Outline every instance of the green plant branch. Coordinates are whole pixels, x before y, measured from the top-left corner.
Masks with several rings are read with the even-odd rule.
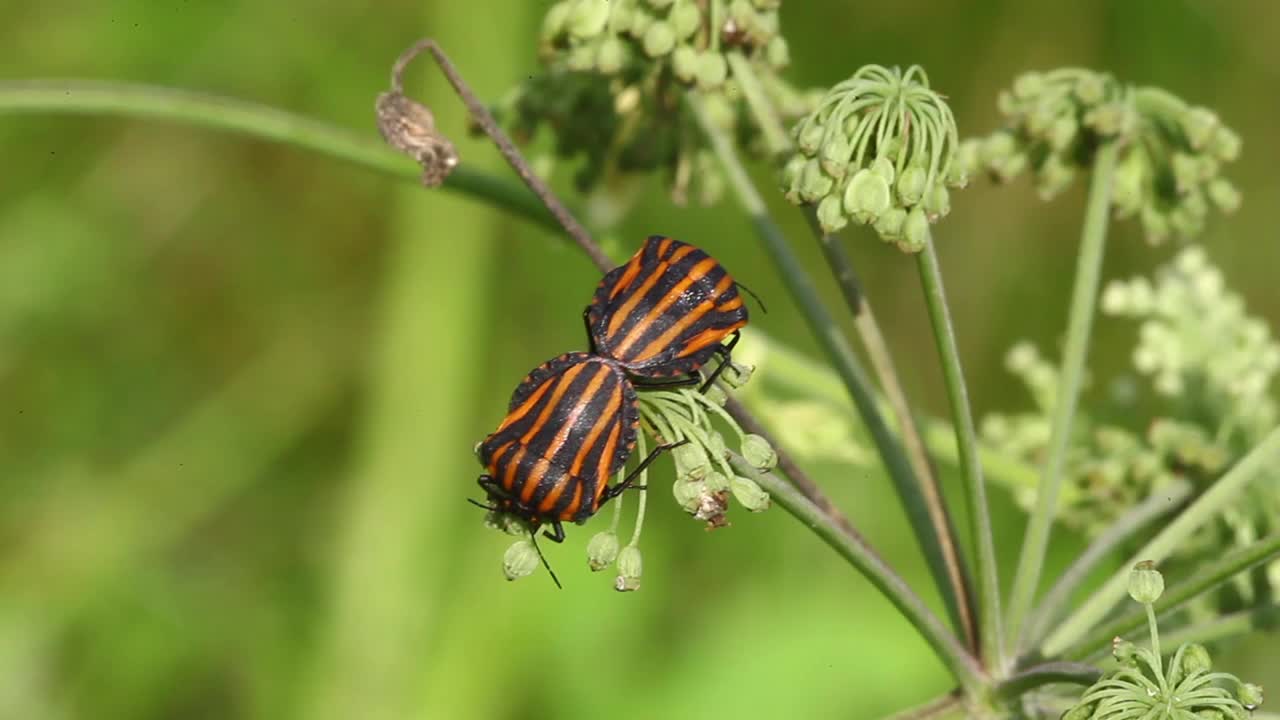
[[[1238,574],[1280,556],[1280,532],[1231,553],[1217,561],[1196,569],[1191,576],[1169,587],[1155,604],[1154,611],[1158,615],[1172,611],[1188,601],[1210,591]],[[1114,637],[1122,637],[1147,623],[1147,608],[1141,610],[1129,613],[1087,634],[1062,653],[1064,657],[1073,660],[1083,660],[1106,648]]]
[[[955,602],[947,605],[956,609],[952,620],[963,633],[968,647],[976,653],[979,649],[977,622],[973,614],[971,582],[960,551],[957,533],[950,517],[932,464],[928,456],[921,433],[903,389],[891,354],[869,300],[863,293],[852,264],[838,236],[822,232],[812,211],[807,211],[806,215],[854,320],[854,324],[902,437],[906,456],[919,482],[911,502],[924,506],[932,527],[932,537]],[[934,578],[941,584],[943,578]]]
[[[1272,631],[1280,621],[1280,603],[1272,603],[1264,606],[1239,611],[1218,617],[1209,621],[1190,625],[1165,634],[1165,640],[1171,648],[1187,643],[1209,643],[1262,630]]]
[[[1124,597],[1129,570],[1138,561],[1149,560],[1159,563],[1198,529],[1214,517],[1269,465],[1280,460],[1280,427],[1277,427],[1179,515],[1162,531],[1120,568],[1107,582],[1051,633],[1042,646],[1043,654],[1049,656],[1059,655],[1099,622]]]
[[[420,186],[421,168],[408,158],[393,151],[373,134],[365,135],[271,107],[232,98],[163,87],[72,79],[40,79],[36,80],[0,82],[0,114],[72,114],[142,118],[182,123],[284,144],[355,164]],[[561,231],[558,223],[530,192],[516,184],[463,165],[455,169],[442,187],[496,206],[550,229]]]
[[[958,691],[953,691],[919,705],[887,716],[882,720],[927,720],[931,718],[945,717],[952,713],[962,709],[963,697]]]
[[[1012,675],[997,687],[996,696],[1007,700],[1017,698],[1029,691],[1048,684],[1059,683],[1067,683],[1085,686],[1094,684],[1102,675],[1100,670],[1091,665],[1075,662],[1063,662],[1059,661],[1037,665]]]
[[[1109,220],[1113,184],[1119,149],[1118,140],[1102,144],[1096,154],[1086,211],[1068,320],[1061,375],[1051,421],[1050,441],[1035,506],[1029,519],[1014,579],[1009,606],[1009,638],[1014,647],[1019,646],[1024,622],[1033,605],[1049,543],[1075,411],[1084,375],[1090,333],[1097,299]]]
[[[733,77],[737,82],[765,141],[765,145],[771,157],[776,158],[782,156],[791,149],[791,141],[773,106],[766,94],[746,57],[738,50],[728,53],[728,61]]]
[[[980,694],[986,683],[982,669],[938,616],[933,613],[905,582],[871,547],[859,534],[851,535],[841,530],[816,506],[791,485],[770,473],[761,473],[739,456],[731,455],[731,463],[735,471],[753,480],[768,492],[775,502],[805,524],[862,573],[902,614],[921,634],[960,685],[972,696]]]
[[[1003,653],[998,571],[985,484],[977,452],[978,445],[969,398],[944,288],[940,266],[932,238],[927,238],[922,252],[916,254],[917,267],[939,354],[951,409],[971,531],[971,542],[976,551],[980,618],[979,626],[983,655],[988,667],[1001,668]]]
[[[1023,649],[1041,639],[1055,621],[1059,619],[1061,611],[1071,596],[1102,560],[1123,543],[1157,519],[1178,508],[1191,495],[1193,488],[1190,482],[1181,478],[1167,486],[1161,488],[1136,506],[1132,507],[1097,537],[1060,577],[1040,601],[1028,620]]]
[[[917,541],[929,564],[951,616],[960,617],[956,607],[957,600],[950,591],[945,562],[938,551],[939,541],[934,535],[928,512],[923,503],[916,500],[918,483],[895,436],[882,416],[868,377],[840,328],[823,303],[811,280],[778,227],[773,221],[762,198],[747,174],[729,138],[708,119],[701,99],[693,92],[686,96],[724,169],[733,192],[748,215],[809,327],[832,362],[877,448],[915,532]]]

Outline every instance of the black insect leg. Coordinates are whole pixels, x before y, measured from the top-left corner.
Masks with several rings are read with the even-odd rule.
[[[734,347],[740,339],[740,333],[736,330],[729,338],[727,342],[717,346],[715,353],[721,356],[721,361],[700,388],[699,392],[705,392],[719,377],[729,365],[731,352]]]

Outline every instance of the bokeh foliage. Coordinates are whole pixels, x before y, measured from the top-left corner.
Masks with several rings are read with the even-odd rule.
[[[644,590],[624,597],[584,567],[587,527],[550,552],[567,591],[538,578],[507,585],[498,570],[505,538],[485,529],[463,498],[475,492],[472,444],[494,425],[518,377],[547,357],[585,344],[578,316],[598,277],[559,237],[457,197],[424,191],[288,149],[162,124],[35,116],[0,118],[0,667],[0,718],[548,717],[876,716],[945,690],[944,672],[891,606],[782,512],[736,516],[733,527],[707,535],[658,490],[648,518]],[[985,133],[998,123],[994,94],[1021,70],[1067,65],[1097,67],[1215,108],[1246,140],[1232,175],[1246,198],[1240,213],[1209,223],[1207,251],[1257,316],[1280,319],[1274,222],[1276,134],[1269,94],[1280,68],[1273,41],[1280,7],[1265,1],[1020,4],[787,2],[782,11],[797,86],[829,85],[863,63],[922,64],[955,109],[962,133]],[[422,33],[436,36],[479,90],[495,98],[532,70],[542,4],[487,0],[458,3],[161,3],[150,1],[31,3],[0,0],[3,78],[69,76],[169,84],[254,99],[373,133],[372,103],[396,54]],[[1084,190],[1045,207],[1025,183],[1001,189],[980,182],[959,196],[939,242],[977,412],[1020,406],[1020,388],[1006,380],[1000,359],[1016,337],[1054,348],[1063,322]],[[803,351],[812,349],[742,218],[729,207],[674,209],[657,178],[633,189],[638,206],[613,233],[615,255],[629,253],[647,233],[662,232],[698,242],[771,303],[753,322]],[[852,246],[915,399],[939,416],[946,404],[913,280],[890,248]],[[876,472],[832,463],[811,468],[876,545],[922,589],[928,582],[886,481]],[[410,85],[432,102],[442,129],[455,134],[464,163],[504,171],[493,150],[462,135],[464,116],[441,80],[419,74]],[[1137,228],[1117,225],[1105,277],[1141,274],[1174,250],[1145,248]],[[1214,659],[1263,685],[1280,683],[1276,654],[1261,637]],[[1128,365],[1127,327],[1101,321],[1090,365],[1101,372]],[[996,496],[997,546],[1011,565],[1024,521],[1007,497]],[[772,202],[808,259],[817,262],[800,219],[778,195]]]

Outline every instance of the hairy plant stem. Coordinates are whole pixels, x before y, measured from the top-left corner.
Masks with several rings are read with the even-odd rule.
[[[143,118],[178,122],[285,144],[361,166],[419,185],[422,170],[410,159],[393,151],[372,133],[364,135],[278,109],[237,99],[163,87],[73,79],[43,79],[37,80],[0,82],[0,114],[73,114]],[[557,232],[561,227],[530,192],[514,183],[461,165],[448,177],[443,187],[500,207]]]
[[[956,531],[948,512],[932,463],[929,458],[919,427],[903,389],[892,357],[869,300],[862,291],[852,264],[838,236],[822,232],[813,212],[809,211],[806,215],[853,318],[854,324],[902,436],[906,456],[919,482],[916,492],[910,501],[924,506],[932,529],[929,546],[936,549],[945,577],[934,577],[945,596],[948,585],[955,602],[947,605],[955,610],[952,620],[965,636],[967,646],[976,653],[979,649],[977,622],[973,614],[971,582],[963,562]],[[928,532],[928,528],[918,528],[917,533]]]
[[[1123,543],[1157,519],[1180,507],[1193,491],[1191,483],[1184,479],[1179,479],[1169,485],[1161,488],[1136,506],[1131,508],[1098,536],[1059,578],[1050,590],[1044,596],[1028,619],[1020,650],[1024,650],[1044,636],[1054,622],[1060,619],[1060,612],[1075,591],[1102,560]]]
[[[989,509],[971,408],[945,292],[940,266],[931,236],[926,240],[924,250],[916,255],[917,267],[941,362],[951,410],[971,532],[971,542],[977,558],[978,596],[980,611],[979,627],[983,657],[988,668],[1002,669],[1004,649],[1001,622],[998,572]]]
[[[775,502],[811,529],[864,575],[902,614],[922,635],[967,694],[980,697],[986,685],[984,671],[937,615],[931,612],[921,599],[860,535],[847,533],[840,529],[815,505],[790,484],[782,481],[771,473],[761,473],[735,454],[730,460],[735,471],[753,480],[769,493]]]
[[[1096,154],[1077,263],[1062,362],[1062,370],[1053,411],[1049,444],[1035,506],[1029,519],[1016,571],[1010,600],[1008,621],[1010,641],[1016,648],[1035,597],[1048,548],[1075,411],[1084,375],[1090,333],[1098,295],[1108,227],[1113,184],[1120,143],[1113,141],[1102,144]]]
[[[1154,613],[1159,615],[1173,610],[1190,600],[1212,590],[1242,572],[1280,557],[1280,532],[1236,550],[1218,560],[1196,569],[1193,574],[1166,589],[1155,604]],[[1085,660],[1097,652],[1105,650],[1113,638],[1125,635],[1141,627],[1148,618],[1145,609],[1124,615],[1073,640],[1071,646],[1061,653],[1063,657],[1074,660]],[[1131,563],[1126,565],[1124,573],[1127,577]]]
[[[1280,427],[1277,427],[1198,498],[1116,572],[1113,576],[1080,607],[1059,625],[1042,644],[1043,655],[1050,656],[1059,654],[1098,623],[1124,597],[1129,570],[1137,561],[1148,560],[1158,563],[1193,533],[1216,515],[1270,464],[1280,461]]]
[[[748,215],[811,330],[828,356],[842,380],[877,448],[917,536],[917,541],[930,564],[942,595],[953,617],[959,618],[957,597],[950,591],[945,563],[939,551],[940,541],[934,535],[928,512],[923,502],[916,501],[919,484],[894,434],[882,416],[868,377],[840,328],[821,300],[811,280],[777,225],[773,221],[761,196],[748,176],[730,140],[706,116],[702,101],[694,92],[686,96],[725,171],[732,191]]]

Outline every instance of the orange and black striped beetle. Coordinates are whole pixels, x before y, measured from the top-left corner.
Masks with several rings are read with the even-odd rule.
[[[748,323],[748,314],[736,282],[719,262],[698,248],[668,237],[653,235],[627,263],[608,272],[600,282],[590,304],[583,314],[593,353],[615,361],[643,385],[644,381],[692,375],[718,353],[724,360],[702,386],[705,390],[727,365],[730,352],[739,337],[738,330]]]
[[[617,361],[575,351],[555,358],[533,370],[520,384],[511,397],[507,415],[497,429],[478,446],[479,457],[487,472],[477,479],[491,503],[483,508],[520,517],[536,529],[545,523],[553,528],[543,534],[555,542],[564,541],[563,521],[583,522],[597,512],[606,502],[630,487],[636,476],[668,446],[657,447],[622,481],[610,487],[607,481],[625,465],[635,446],[639,418],[634,387]]]

